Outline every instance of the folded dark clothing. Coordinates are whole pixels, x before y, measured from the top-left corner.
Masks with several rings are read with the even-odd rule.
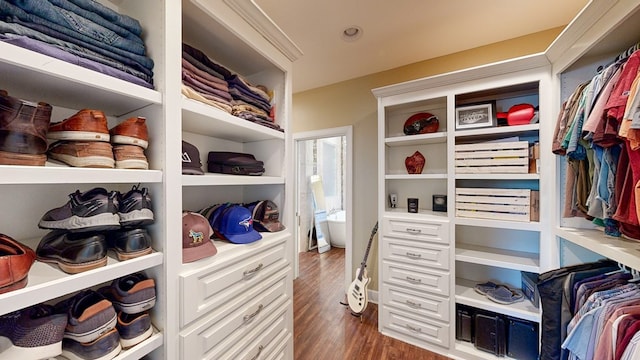
[[[256,97],[258,99],[267,103],[270,101],[269,96],[265,92],[258,88],[249,84],[247,81],[237,74],[232,74],[232,76],[225,80],[227,80],[229,84],[229,87],[237,88],[246,93]]]
[[[230,87],[229,92],[234,100],[242,101],[248,103],[257,107],[269,113],[271,105],[258,100],[254,97],[249,96],[245,94],[241,91],[239,89]]]
[[[212,82],[205,78],[201,77],[195,73],[184,67],[182,67],[183,77],[187,76],[200,84],[203,89],[207,89],[211,92],[219,95],[224,98],[228,99],[229,102],[232,98],[228,91],[228,87],[226,90],[222,85]]]
[[[112,53],[111,58],[117,55],[122,59],[115,59],[121,62],[126,63],[123,59],[128,59],[129,62],[136,63],[149,71],[153,69],[153,60],[147,57],[123,50],[98,41],[83,34],[75,32],[35,15],[26,12],[20,8],[11,4],[6,1],[0,1],[0,16],[6,22],[15,22],[56,38],[63,39],[70,42],[73,38],[76,42],[81,41],[81,46],[100,52],[94,49],[101,49],[104,51]],[[92,47],[84,46],[91,44]]]
[[[232,115],[245,119],[257,119],[268,122],[273,123],[273,120],[268,117],[261,114],[256,113],[248,111],[238,111],[232,110]]]
[[[229,90],[227,81],[213,75],[212,75],[205,71],[200,69],[183,57],[182,59],[182,67],[197,75],[197,76],[205,79],[209,82],[215,87],[226,92]]]
[[[105,11],[101,12],[110,18],[109,20],[97,12],[98,10],[87,4],[93,2],[84,1],[83,6],[87,6],[90,10],[79,6],[68,0],[48,0],[51,4],[72,12],[82,17],[90,20],[114,32],[123,37],[138,42],[145,44],[140,37],[142,29],[138,21],[125,15],[117,13],[112,10],[105,7]],[[124,27],[128,24],[128,28]]]
[[[224,80],[224,76],[213,69],[205,65],[185,51],[183,49],[182,54],[182,58],[200,70],[205,72],[213,77],[217,78],[221,81],[224,81],[224,84],[228,84],[226,80]]]
[[[51,45],[25,36],[17,35],[9,37],[0,33],[0,41],[24,48],[30,50],[70,63],[114,77],[134,84],[153,89],[153,84],[144,81],[140,78],[115,68],[75,55]]]
[[[231,72],[223,66],[216,63],[200,50],[193,47],[183,42],[183,50],[197,60],[206,66],[214,70],[223,76],[224,79],[231,76]]]
[[[142,32],[141,26],[138,20],[119,13],[103,5],[96,1],[78,0],[68,0],[68,2],[74,3],[74,4],[111,22],[125,28],[134,34],[140,36]]]
[[[182,79],[183,83],[189,86],[200,93],[205,94],[209,94],[218,98],[225,102],[226,104],[230,105],[231,98],[230,100],[228,93],[223,92],[219,90],[211,88],[204,84],[198,81],[192,77],[187,73],[183,71],[182,74]]]

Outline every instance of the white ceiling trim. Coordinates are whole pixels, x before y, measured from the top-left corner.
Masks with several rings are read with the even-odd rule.
[[[230,7],[247,22],[291,61],[295,61],[303,55],[302,51],[270,18],[253,0],[223,0]]]

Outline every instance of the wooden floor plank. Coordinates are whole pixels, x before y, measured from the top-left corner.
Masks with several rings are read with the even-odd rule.
[[[361,319],[352,315],[347,306],[340,304],[346,301],[343,290],[344,278],[344,249],[332,248],[330,251],[320,254],[315,251],[300,253],[299,260],[300,276],[294,282],[294,355],[296,360],[435,360],[447,360],[448,358],[383,335],[378,332],[377,325],[378,309],[376,304],[369,304]]]

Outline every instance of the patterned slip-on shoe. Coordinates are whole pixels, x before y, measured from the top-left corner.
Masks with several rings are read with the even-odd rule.
[[[0,316],[0,358],[7,359],[44,359],[60,355],[62,351],[62,344],[67,318],[66,314],[55,313],[53,306],[41,304],[33,306]]]
[[[155,281],[140,272],[122,277],[114,280],[111,285],[98,289],[102,294],[113,303],[114,307],[120,311],[129,314],[136,314],[150,309],[155,305],[156,299]]]

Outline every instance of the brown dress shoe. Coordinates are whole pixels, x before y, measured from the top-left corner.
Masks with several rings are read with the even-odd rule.
[[[47,141],[47,132],[50,122],[52,107],[44,102],[34,103],[9,96],[6,91],[0,89],[0,165],[21,165],[44,166],[46,161]]]
[[[112,144],[137,145],[145,149],[148,147],[148,132],[144,117],[133,117],[124,121],[113,128],[110,131],[111,140]]]
[[[74,167],[110,168],[114,168],[114,163],[113,150],[111,144],[107,142],[85,141],[58,141],[51,145],[48,153],[50,158],[58,160]]]
[[[110,139],[106,115],[100,110],[83,109],[67,119],[60,122],[51,124],[49,128],[47,136],[49,139],[60,140],[93,141],[100,141],[109,142]]]
[[[143,148],[133,145],[113,145],[113,152],[115,160],[115,167],[119,169],[148,169],[148,162],[144,152]]]
[[[26,246],[6,235],[0,233],[0,294],[23,288],[27,285],[28,279],[28,273],[35,260],[36,256],[35,252],[30,247]]]

